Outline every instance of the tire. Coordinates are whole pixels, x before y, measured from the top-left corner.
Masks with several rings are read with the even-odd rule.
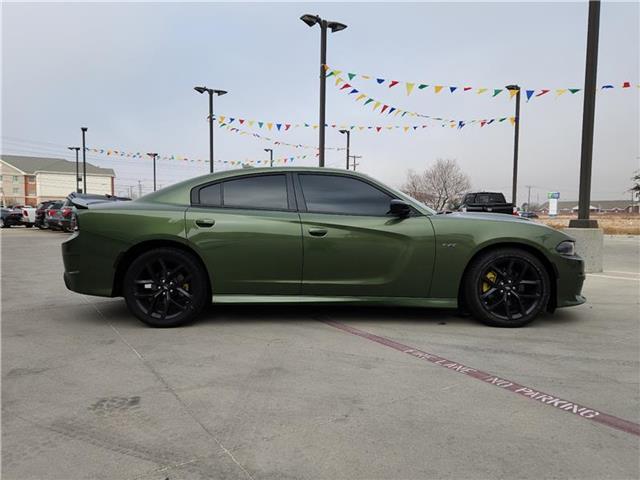
[[[158,248],[142,254],[132,262],[124,277],[123,292],[126,303],[130,311],[139,319],[146,324],[153,327],[174,327],[190,323],[195,319],[210,300],[210,296],[206,271],[192,255],[181,250],[172,248]]]
[[[32,228],[33,226],[33,224],[26,224],[25,227],[28,228]]]
[[[475,259],[470,266],[464,279],[464,292],[466,305],[473,316],[486,325],[498,327],[521,327],[533,321],[547,306],[551,292],[549,276],[543,264],[537,257],[525,250],[514,248],[501,248],[486,253]]]
[[[0,219],[0,228],[4,228],[8,226],[5,225],[4,219]]]

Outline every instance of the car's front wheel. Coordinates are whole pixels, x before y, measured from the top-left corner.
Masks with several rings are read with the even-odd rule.
[[[192,322],[210,300],[206,272],[197,260],[190,254],[181,250],[172,248],[158,248],[144,253],[135,259],[129,267],[124,277],[123,292],[127,305],[131,312],[146,324],[156,327],[173,327]]]
[[[470,267],[465,278],[465,302],[473,316],[487,325],[501,327],[521,327],[533,321],[548,305],[551,290],[549,276],[544,266],[536,256],[525,250],[510,248],[502,248],[488,252],[476,259]]]

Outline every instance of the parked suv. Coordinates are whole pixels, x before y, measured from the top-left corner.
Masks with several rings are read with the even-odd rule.
[[[45,211],[45,217],[44,221],[47,227],[52,230],[60,230],[61,228],[59,220],[59,214],[61,209],[64,202],[62,201],[57,201],[47,207]]]
[[[18,208],[8,207],[2,207],[1,210],[0,228],[7,228],[16,225],[22,225],[22,210]]]

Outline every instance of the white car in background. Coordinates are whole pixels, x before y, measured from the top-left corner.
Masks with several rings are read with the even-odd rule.
[[[27,228],[31,228],[35,225],[36,217],[36,208],[28,206],[19,207],[22,211],[22,222]]]

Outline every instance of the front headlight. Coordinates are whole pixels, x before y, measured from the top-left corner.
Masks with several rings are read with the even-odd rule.
[[[558,244],[556,248],[556,251],[561,254],[564,255],[572,256],[576,254],[575,247],[575,242],[571,240],[567,240]]]

